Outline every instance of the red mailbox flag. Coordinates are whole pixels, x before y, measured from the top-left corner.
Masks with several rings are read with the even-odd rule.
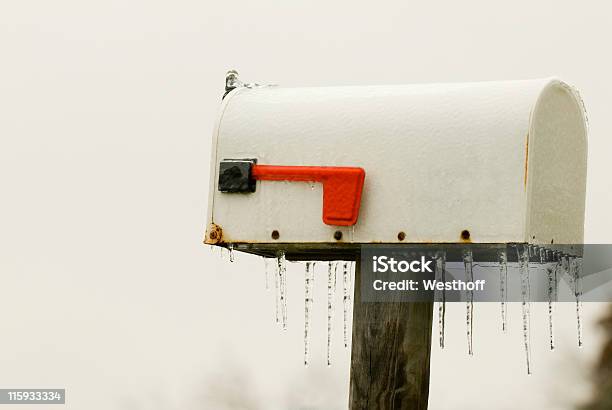
[[[285,166],[259,165],[255,164],[252,168],[252,178],[259,180],[288,181],[321,182],[323,186],[323,222],[328,225],[351,226],[356,224],[358,217],[365,174],[364,169],[357,167],[326,167],[304,166]]]

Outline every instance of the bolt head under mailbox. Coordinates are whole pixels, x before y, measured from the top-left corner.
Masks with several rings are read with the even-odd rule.
[[[361,87],[289,88],[279,87],[240,87],[231,91],[224,99],[213,139],[208,221],[223,228],[223,243],[233,243],[251,250],[292,247],[313,250],[373,243],[542,243],[582,243],[586,189],[587,130],[583,104],[575,89],[556,79],[472,83]],[[366,175],[357,224],[352,226],[331,226],[322,222],[323,184],[302,179],[284,182],[260,180],[255,183],[250,174],[254,161],[223,161],[227,158],[257,158],[258,164],[293,167],[342,167],[363,169]],[[230,195],[226,192],[251,192],[246,195]],[[270,234],[279,231],[281,242]]]

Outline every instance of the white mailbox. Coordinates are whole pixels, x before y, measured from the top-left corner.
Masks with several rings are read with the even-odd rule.
[[[575,89],[554,78],[523,81],[347,87],[291,88],[276,86],[235,88],[225,96],[213,134],[208,221],[206,244],[234,244],[236,248],[262,254],[281,245],[300,250],[352,246],[373,243],[583,243],[587,148],[587,127],[584,106]]]

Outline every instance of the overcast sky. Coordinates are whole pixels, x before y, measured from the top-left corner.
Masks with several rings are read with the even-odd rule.
[[[23,1],[4,1],[0,7],[0,244],[1,388],[67,388],[67,409],[343,408],[347,402],[349,353],[342,345],[341,308],[336,313],[332,368],[325,366],[325,300],[324,265],[317,266],[311,367],[302,367],[303,265],[290,265],[288,276],[289,329],[283,333],[274,323],[274,292],[266,292],[262,259],[238,254],[233,265],[202,245],[209,180],[210,137],[223,89],[224,72],[235,67],[246,81],[272,82],[287,86],[379,84],[516,79],[558,76],[580,89],[588,110],[590,125],[586,242],[612,243],[612,192],[609,181],[612,126],[609,113],[612,98],[609,9],[607,2],[512,1],[502,5],[487,1],[437,2],[308,2],[301,5],[278,1],[251,2],[92,0]],[[463,304],[448,309],[446,350],[433,346],[430,408],[515,408],[566,409],[588,393],[587,372],[600,344],[596,323],[604,307],[596,304],[584,305],[584,349],[576,349],[574,305],[559,306],[556,315],[557,351],[547,351],[546,305],[532,306],[533,376],[525,376],[519,305],[510,306],[510,333],[501,334],[498,304],[479,305],[475,308],[474,357],[467,357]]]

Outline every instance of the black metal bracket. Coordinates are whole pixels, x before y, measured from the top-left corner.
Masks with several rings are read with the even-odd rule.
[[[220,192],[233,193],[246,193],[255,192],[256,188],[256,182],[252,177],[252,166],[258,161],[255,159],[225,159],[220,162],[219,169],[218,189]]]

